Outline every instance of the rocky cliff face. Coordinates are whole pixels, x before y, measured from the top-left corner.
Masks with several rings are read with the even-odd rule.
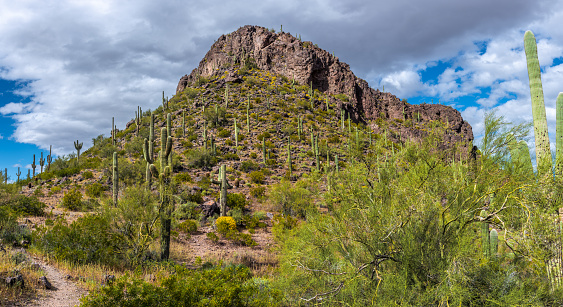
[[[371,121],[379,118],[404,120],[408,119],[425,121],[432,120],[440,120],[449,124],[450,129],[445,141],[453,142],[464,141],[473,141],[472,127],[463,119],[458,111],[448,106],[434,104],[412,105],[402,101],[392,94],[379,91],[369,87],[367,82],[355,76],[350,69],[348,64],[340,62],[338,58],[315,46],[310,42],[302,42],[288,33],[274,33],[263,27],[251,26],[245,26],[232,33],[219,37],[196,69],[189,75],[182,77],[177,88],[177,92],[183,91],[187,84],[196,80],[198,76],[209,76],[217,72],[219,67],[231,67],[236,63],[248,57],[253,58],[258,68],[286,76],[290,79],[294,79],[301,84],[312,84],[313,88],[329,94],[343,94],[348,97],[348,101],[335,100],[340,108],[345,110],[353,120],[371,123],[373,129],[377,132],[379,126]],[[413,138],[422,137],[421,132],[404,127],[396,130],[402,137]],[[236,80],[235,75],[231,73],[232,81]]]

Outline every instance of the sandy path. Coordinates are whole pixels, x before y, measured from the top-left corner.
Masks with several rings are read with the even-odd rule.
[[[65,277],[67,276],[54,267],[39,259],[33,259],[38,263],[44,271],[48,280],[55,289],[50,290],[46,290],[46,294],[29,306],[54,307],[63,307],[79,305],[79,298],[87,292],[79,288],[78,288],[74,282]]]

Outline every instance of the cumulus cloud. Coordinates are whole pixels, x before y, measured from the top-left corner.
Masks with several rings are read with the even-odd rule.
[[[520,26],[532,24],[540,34],[540,54],[547,62],[560,53],[560,46],[552,42],[563,39],[563,30],[559,30],[557,19],[563,11],[556,0],[501,0],[493,2],[482,0],[460,2],[432,0],[415,6],[408,0],[380,2],[326,0],[313,2],[289,1],[204,2],[192,1],[61,1],[49,2],[37,1],[4,1],[0,15],[0,78],[11,80],[28,80],[17,93],[28,99],[23,103],[14,102],[0,107],[0,114],[13,118],[17,122],[13,140],[37,145],[45,149],[52,145],[56,154],[65,154],[73,151],[72,140],[83,140],[86,148],[94,136],[109,133],[112,116],[120,128],[133,116],[138,104],[145,110],[159,106],[162,89],[171,97],[180,77],[194,69],[215,39],[246,24],[257,24],[300,34],[304,40],[310,40],[349,63],[356,74],[374,85],[384,85],[402,97],[420,94],[438,95],[450,104],[456,104],[456,99],[465,95],[479,93],[482,87],[491,86],[494,97],[480,101],[485,109],[495,106],[495,101],[521,95],[516,89],[524,63],[518,57],[522,50],[513,38],[520,37]],[[442,59],[454,59],[454,66],[443,73],[436,84],[426,84],[421,80],[420,71]],[[550,69],[546,74],[546,93],[551,93],[550,77],[555,86],[558,70]],[[489,41],[484,55],[474,42]],[[557,28],[551,37],[546,36],[552,28]]]

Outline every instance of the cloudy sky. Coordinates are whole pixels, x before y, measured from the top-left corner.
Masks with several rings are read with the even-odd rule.
[[[74,151],[73,141],[84,141],[84,148],[91,147],[91,139],[101,134],[109,135],[112,116],[120,129],[132,118],[138,104],[145,110],[156,108],[160,103],[163,89],[169,97],[174,93],[179,78],[196,67],[216,38],[248,24],[284,30],[317,44],[349,64],[357,76],[367,80],[372,87],[386,90],[413,103],[436,101],[456,107],[473,127],[477,138],[481,132],[484,112],[494,109],[513,122],[531,121],[531,110],[523,41],[524,30],[533,30],[537,39],[550,131],[554,139],[555,101],[558,92],[563,90],[563,1],[547,0],[483,0],[371,1],[343,0],[325,1],[166,1],[38,0],[14,1],[0,0],[0,165],[0,169],[8,168],[9,174],[14,180],[17,167],[28,168],[34,154],[38,155],[53,145],[54,154],[61,155]]]

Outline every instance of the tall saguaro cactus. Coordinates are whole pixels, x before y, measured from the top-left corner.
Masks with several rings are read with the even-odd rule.
[[[33,161],[31,165],[31,166],[33,170],[33,177],[35,177],[35,171],[36,167],[35,160],[35,153],[33,156]]]
[[[152,179],[150,167],[154,162],[154,113],[151,113],[150,120],[149,137],[145,140],[143,148],[143,154],[144,158],[147,163],[146,172],[146,176],[147,190],[150,191],[152,182]]]
[[[537,53],[537,46],[534,34],[530,31],[526,31],[524,38],[524,44],[526,56],[532,104],[532,110],[534,126],[534,131],[537,161],[538,176],[543,176],[552,173],[552,165],[550,148],[543,91],[541,80],[541,75],[540,66]]]
[[[47,167],[47,171],[51,170],[50,169],[50,166],[52,162],[52,156],[51,152],[52,148],[52,145],[50,145],[50,149],[49,154],[47,157],[47,160],[46,160],[48,164]]]
[[[556,175],[561,176],[563,175],[563,93],[559,93],[557,97],[556,104],[556,150],[555,171]]]
[[[83,143],[79,143],[79,142],[77,139],[74,143],[74,146],[77,151],[77,164],[79,164],[79,162],[80,152],[83,146]]]
[[[41,152],[41,156],[39,160],[40,168],[41,173],[43,173],[43,168],[45,161],[45,159],[43,157],[43,152]]]
[[[112,167],[113,190],[112,197],[113,195],[113,202],[114,206],[117,206],[118,198],[118,190],[119,186],[118,177],[118,161],[117,152],[113,152],[113,169]]]
[[[18,169],[18,170],[16,174],[17,178],[17,182],[21,181],[20,180],[21,173],[20,168],[19,166]]]
[[[160,170],[158,170],[154,164],[149,164],[150,172],[154,177],[159,179],[161,201],[159,210],[161,223],[161,259],[166,260],[169,258],[170,244],[170,238],[171,216],[173,210],[173,206],[170,195],[170,181],[172,170],[171,165],[168,165],[169,159],[172,149],[172,145],[173,141],[172,137],[168,135],[167,128],[161,128],[161,149],[159,153],[160,163]],[[147,152],[148,143],[146,140],[144,152]]]
[[[220,216],[226,216],[227,189],[233,188],[232,187],[229,183],[226,176],[226,165],[222,164],[220,168],[219,173],[219,179],[217,180],[212,180],[212,183],[217,184],[220,186]]]

